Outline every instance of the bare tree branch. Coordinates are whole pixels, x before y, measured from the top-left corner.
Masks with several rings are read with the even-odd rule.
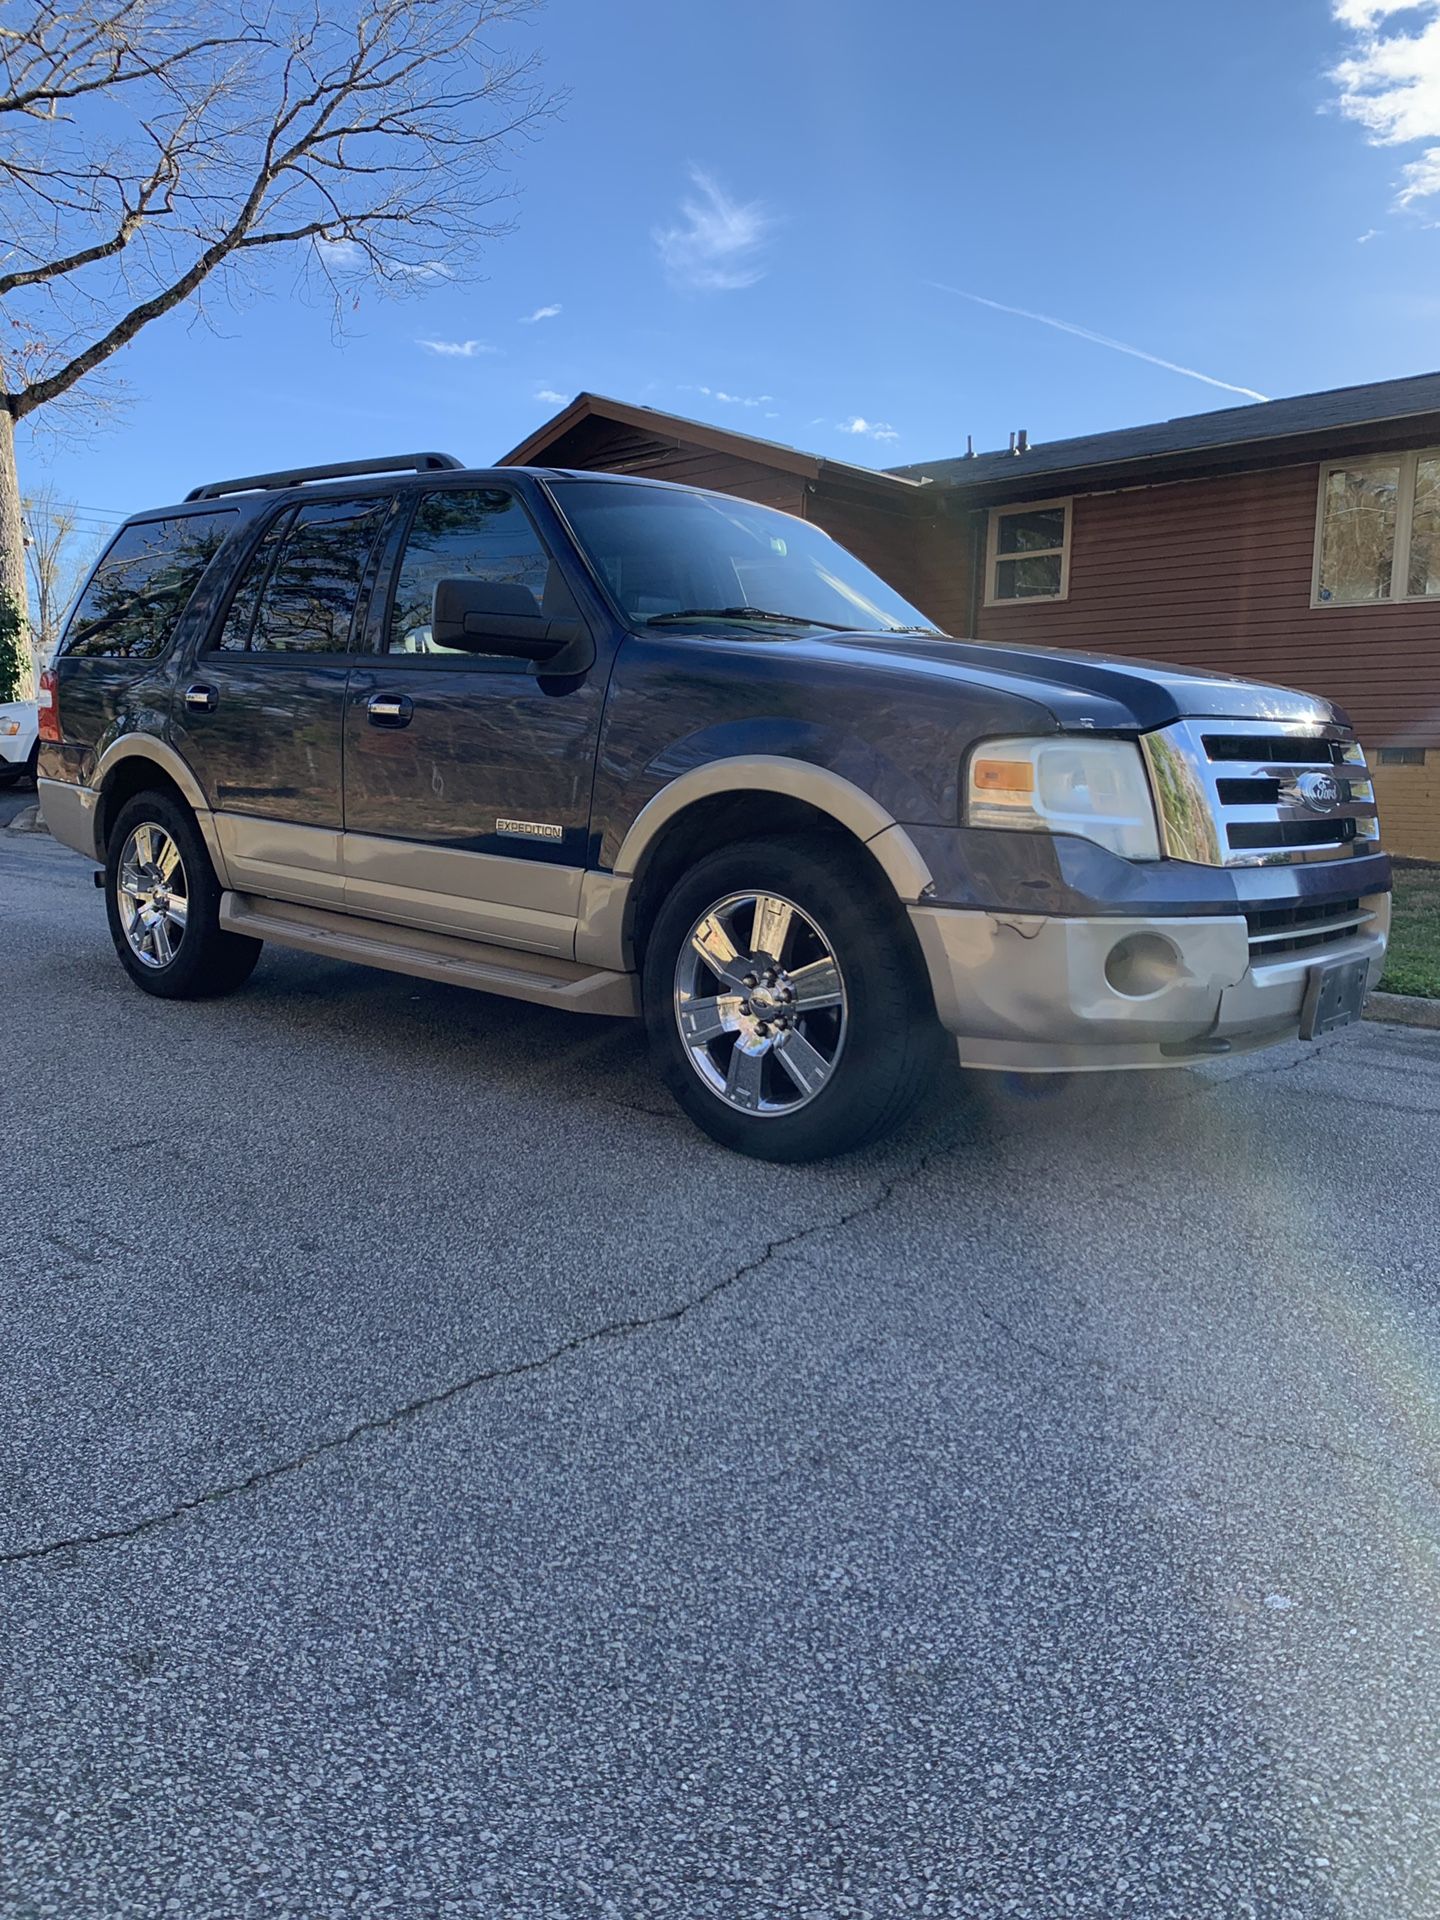
[[[247,36],[228,34],[190,40],[182,36],[170,45],[171,33],[149,38],[144,0],[121,0],[114,6],[66,10],[50,3],[35,6],[28,27],[15,28],[0,22],[0,115],[21,114],[44,118],[55,118],[61,105],[100,92],[147,81],[160,81],[216,49],[237,44]]]
[[[34,644],[42,660],[49,655],[59,638],[61,627],[71,602],[87,574],[100,545],[100,536],[80,530],[78,510],[73,503],[60,500],[52,487],[48,485],[25,497],[23,504],[26,561],[30,580]]]
[[[99,369],[152,322],[208,294],[240,299],[261,261],[288,247],[330,300],[338,328],[344,301],[363,280],[396,294],[473,272],[486,243],[505,231],[511,157],[557,104],[541,91],[535,54],[510,46],[511,36],[539,0],[0,0],[0,418],[0,585],[17,592],[19,504],[10,450],[15,422],[90,392]]]

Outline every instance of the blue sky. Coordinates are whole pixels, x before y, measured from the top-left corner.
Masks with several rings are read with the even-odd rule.
[[[244,308],[158,322],[118,361],[130,402],[119,423],[26,450],[25,484],[48,478],[101,522],[230,472],[416,447],[443,447],[479,465],[505,451],[578,389],[589,388],[876,466],[1002,445],[1014,427],[1040,441],[1242,402],[1244,397],[1003,308],[1049,316],[1230,384],[1273,396],[1416,372],[1440,365],[1440,191],[1440,151],[1422,143],[1440,130],[1440,0],[1209,0],[1203,7],[1142,0],[902,0],[887,9],[853,0],[727,0],[723,8],[653,0],[551,0],[533,22],[551,83],[570,92],[561,116],[517,158],[517,230],[491,247],[473,280],[436,281],[402,302],[364,294],[340,341],[282,266]],[[1408,34],[1415,74],[1394,86],[1396,36]]]

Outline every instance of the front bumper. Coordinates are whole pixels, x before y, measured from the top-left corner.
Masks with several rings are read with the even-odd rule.
[[[1360,902],[1370,920],[1342,938],[1265,960],[1262,949],[1252,958],[1249,927],[1241,915],[1157,919],[1069,918],[913,906],[908,910],[927,965],[940,1021],[957,1039],[962,1064],[977,1068],[1024,1072],[1067,1072],[1185,1065],[1209,1055],[1258,1047],[1298,1036],[1306,987],[1316,966],[1363,958],[1369,962],[1369,988],[1380,978],[1389,929],[1390,895],[1375,894]],[[1140,936],[1156,936],[1173,951],[1173,960],[1129,983],[1144,991],[1118,991],[1106,969],[1119,943]]]

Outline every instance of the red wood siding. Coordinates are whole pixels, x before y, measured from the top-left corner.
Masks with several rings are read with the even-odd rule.
[[[982,639],[1079,647],[1206,668],[1319,692],[1348,708],[1366,745],[1440,745],[1440,606],[1421,604],[1312,609],[1311,594],[1319,468],[1310,466],[1074,498],[1068,600],[982,608],[978,627]]]
[[[545,450],[544,466],[640,474],[658,479],[716,490],[796,513],[803,511],[805,481],[801,475],[696,446],[681,445],[641,433],[626,425],[594,418],[587,420]]]
[[[545,448],[544,465],[639,474],[729,494],[809,518],[851,550],[948,632],[964,634],[969,618],[969,531],[963,518],[942,523],[928,510],[931,504],[896,489],[891,497],[866,498],[854,483],[833,480],[809,481],[802,474],[692,444],[678,444],[623,423],[591,416]]]
[[[883,505],[847,496],[822,483],[811,486],[805,500],[804,514],[879,574],[947,633],[964,636],[969,618],[968,532],[963,521],[942,522],[919,513],[921,502]]]

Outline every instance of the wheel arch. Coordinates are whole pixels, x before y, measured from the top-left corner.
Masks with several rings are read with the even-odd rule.
[[[201,787],[183,758],[169,745],[150,736],[124,736],[107,748],[97,765],[93,782],[97,792],[96,846],[103,861],[113,823],[123,805],[136,794],[150,789],[166,792],[186,806],[196,820],[221,887],[229,884],[214,820]]]
[[[577,957],[615,968],[633,968],[642,956],[645,936],[659,903],[682,871],[719,845],[756,833],[823,831],[845,839],[872,864],[901,905],[919,901],[934,884],[929,869],[904,828],[868,793],[832,770],[778,756],[749,756],[708,763],[681,775],[652,797],[627,831],[610,874],[587,874],[577,938]]]

